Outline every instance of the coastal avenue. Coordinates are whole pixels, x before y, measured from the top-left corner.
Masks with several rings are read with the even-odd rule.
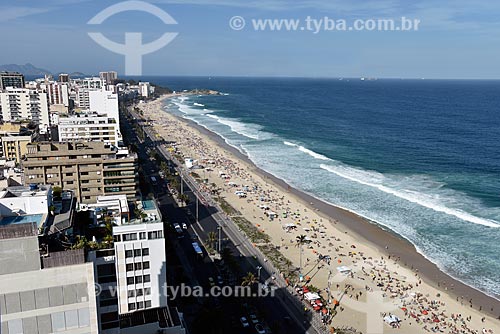
[[[224,241],[223,247],[228,247],[239,262],[243,272],[251,272],[257,275],[257,267],[264,267],[260,272],[261,282],[272,281],[271,276],[274,271],[268,262],[256,260],[261,257],[255,250],[250,243],[224,215],[219,212],[209,212],[208,208],[203,205],[199,205],[199,223],[189,216],[184,208],[179,208],[168,192],[163,181],[158,184],[151,184],[151,175],[159,180],[158,171],[159,166],[150,160],[145,149],[138,149],[142,168],[148,175],[143,175],[146,182],[150,183],[163,216],[168,218],[170,222],[189,223],[185,238],[171,240],[181,263],[189,278],[192,286],[200,285],[206,288],[210,287],[209,277],[218,277],[217,268],[207,255],[201,261],[194,256],[191,242],[195,240],[206,241],[210,232],[218,232],[218,226],[223,225],[221,236]],[[320,323],[315,323],[313,328],[310,320],[306,320],[311,314],[304,314],[298,302],[290,303],[288,292],[281,289],[276,290],[276,297],[264,297],[252,298],[250,304],[263,315],[267,324],[278,323],[279,332],[316,334],[314,327],[319,327]],[[256,331],[251,327],[243,329],[239,319],[242,315],[248,318],[248,312],[243,306],[246,300],[227,298],[212,298],[209,302],[210,307],[221,307],[224,319],[220,324],[220,328],[226,332],[239,332],[252,333]],[[140,148],[148,147],[157,151],[169,160],[174,159],[156,138],[152,130],[134,111],[128,110],[134,122],[142,126],[145,134],[143,143],[138,142],[137,135],[134,131],[134,127],[123,116],[127,123],[123,130],[125,138],[137,143]],[[196,195],[192,192],[197,190],[197,185],[185,174],[179,169],[178,171],[184,175],[184,193],[190,197],[190,211],[195,212]],[[198,310],[194,305],[183,306],[182,307],[189,324],[191,317],[195,318]],[[241,283],[240,277],[236,277],[236,285]]]

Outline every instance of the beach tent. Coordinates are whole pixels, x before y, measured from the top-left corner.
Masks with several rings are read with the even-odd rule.
[[[399,323],[401,321],[397,316],[390,314],[392,315],[389,315],[385,317],[384,316],[384,321],[391,325],[395,323]]]
[[[351,272],[352,271],[349,267],[345,266],[339,266],[338,268],[337,266],[337,271],[343,274],[347,274]]]
[[[308,301],[313,300],[320,299],[320,296],[318,294],[310,292],[308,292],[304,294],[304,298],[308,300]]]

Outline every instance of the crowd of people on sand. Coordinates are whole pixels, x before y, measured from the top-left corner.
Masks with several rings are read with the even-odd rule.
[[[238,159],[234,158],[220,147],[209,143],[194,130],[182,122],[169,115],[154,114],[152,111],[149,116],[156,119],[155,126],[158,133],[170,141],[174,141],[176,149],[186,157],[197,159],[204,168],[196,170],[200,177],[210,179],[210,183],[200,185],[207,195],[217,193],[224,197],[263,232],[269,232],[269,224],[280,224],[282,229],[278,236],[274,231],[273,240],[284,255],[296,248],[296,237],[305,234],[309,243],[304,246],[304,264],[303,269],[320,289],[319,293],[327,300],[338,298],[342,294],[344,298],[350,298],[354,300],[366,300],[366,293],[372,291],[382,291],[385,298],[393,303],[404,326],[419,326],[422,330],[432,333],[468,334],[493,333],[491,329],[471,329],[472,315],[450,314],[439,293],[432,295],[418,290],[422,282],[418,272],[412,271],[411,277],[401,275],[396,269],[400,267],[399,258],[381,256],[377,258],[365,255],[362,245],[357,245],[347,241],[342,234],[333,235],[330,225],[336,225],[337,221],[319,216],[315,209],[309,209],[304,205],[300,205],[285,192],[268,183],[266,178],[256,176],[249,167]],[[327,273],[337,272],[335,266],[349,266],[349,273],[343,273],[342,281],[328,288],[330,275]],[[326,279],[315,279],[315,276],[329,277]],[[236,192],[244,193],[244,196],[235,196]],[[385,315],[381,313],[381,322]]]

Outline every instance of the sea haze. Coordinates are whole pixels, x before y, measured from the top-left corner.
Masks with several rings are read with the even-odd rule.
[[[166,103],[165,110],[191,120],[221,135],[227,142],[248,156],[256,165],[311,195],[359,214],[397,233],[412,242],[419,251],[450,275],[495,297],[500,297],[500,143],[500,81],[375,80],[342,79],[187,78],[147,78],[152,81],[174,89],[211,88],[227,94],[220,96],[194,96],[177,98]]]

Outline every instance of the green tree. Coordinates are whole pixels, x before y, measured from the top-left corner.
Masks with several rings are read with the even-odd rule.
[[[242,282],[242,286],[248,286],[252,287],[253,286],[258,282],[257,277],[251,272],[249,272],[243,277]]]
[[[302,261],[303,245],[307,243],[308,241],[306,236],[304,235],[300,235],[296,237],[296,247],[299,247],[299,253],[300,253],[299,257],[300,261],[299,268],[299,275],[301,275],[302,271]]]
[[[71,246],[71,249],[83,249],[87,248],[88,244],[88,241],[86,237],[78,235],[76,238],[76,242]]]
[[[210,246],[211,247],[215,249],[216,247],[215,248],[216,243],[218,240],[216,232],[213,231],[209,232],[207,236],[208,236],[207,241],[207,242]]]

